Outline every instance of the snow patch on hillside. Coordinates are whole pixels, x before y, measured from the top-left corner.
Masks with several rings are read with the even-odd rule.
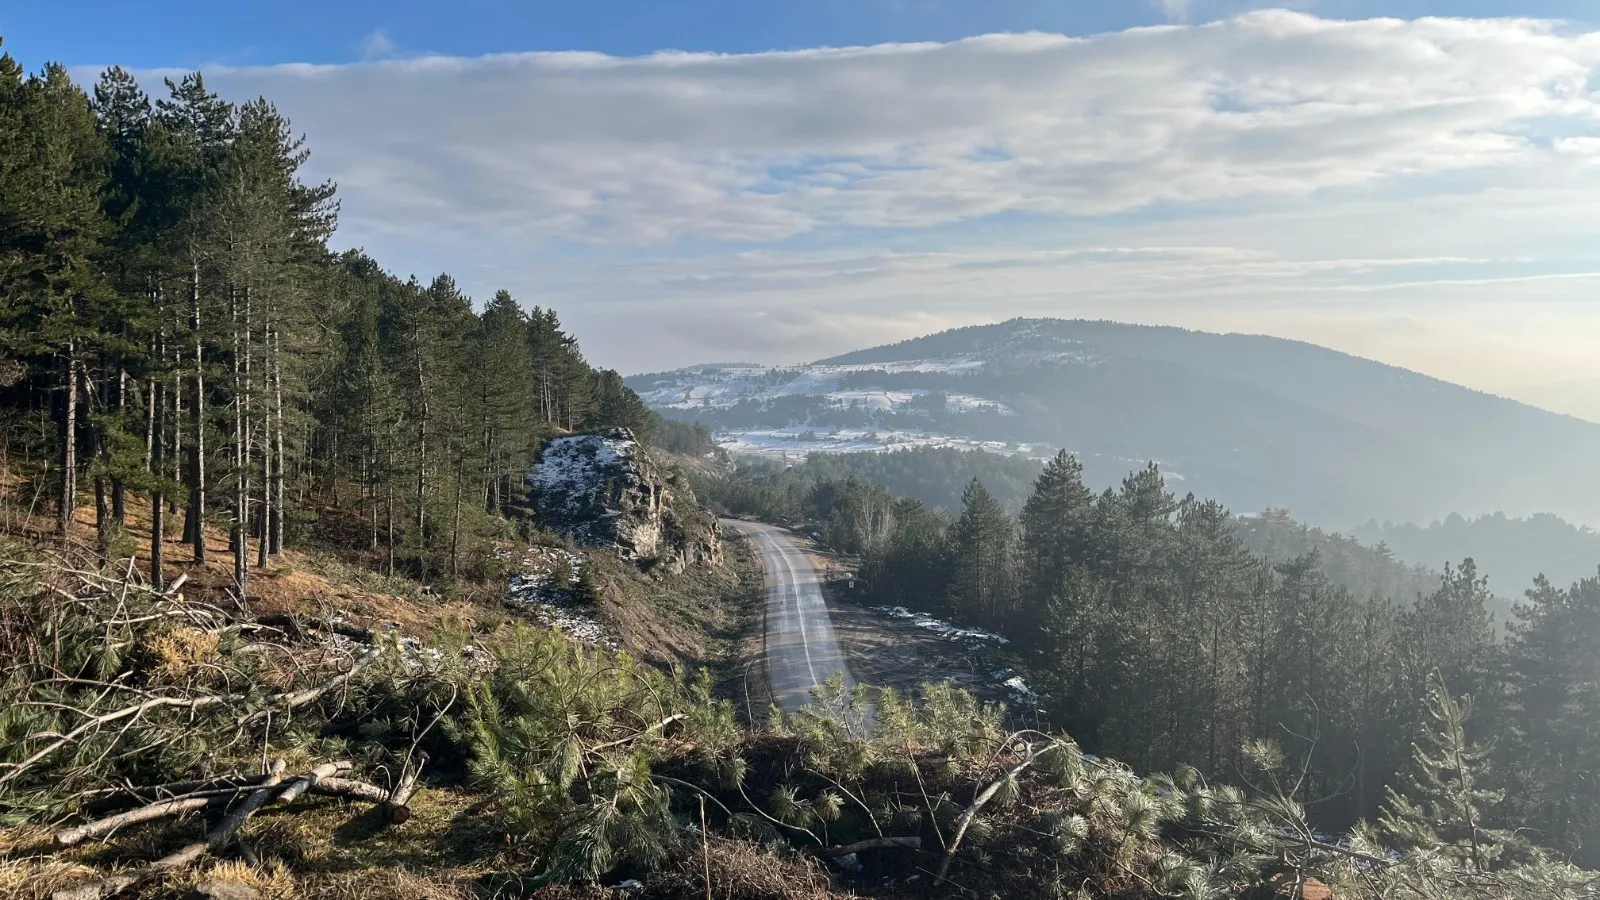
[[[532,615],[540,624],[587,645],[602,647],[615,652],[621,645],[599,621],[592,606],[577,599],[576,590],[584,562],[580,555],[558,548],[529,546],[513,550],[500,550],[496,554],[511,571],[508,581],[508,602]]]
[[[848,429],[830,430],[796,425],[780,429],[757,429],[720,432],[715,436],[720,447],[732,453],[802,459],[810,453],[891,452],[906,449],[929,448],[949,448],[989,452],[1002,455],[1046,459],[1054,451],[1042,444],[987,441],[916,431]]]
[[[735,366],[699,366],[657,376],[647,385],[636,385],[636,392],[651,407],[679,409],[713,409],[730,407],[741,401],[803,396],[848,398],[857,393],[884,398],[892,408],[905,403],[920,392],[908,391],[839,392],[839,383],[844,376],[858,373],[964,375],[982,372],[986,362],[977,358],[958,357],[949,359],[915,360],[868,364],[781,367]]]

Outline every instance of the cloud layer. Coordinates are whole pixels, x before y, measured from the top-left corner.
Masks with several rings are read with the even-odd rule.
[[[1553,152],[1528,133],[1529,123],[1554,118],[1588,127],[1598,116],[1590,79],[1600,61],[1600,35],[1562,35],[1544,22],[1510,20],[1328,21],[1293,12],[1266,11],[1203,26],[1147,28],[1082,40],[1046,34],[991,35],[956,42],[726,56],[671,54],[626,59],[579,53],[536,53],[468,59],[428,58],[344,66],[284,66],[217,73],[225,86],[267,93],[311,133],[319,164],[339,177],[357,211],[379,198],[387,211],[516,228],[528,235],[653,243],[692,237],[769,241],[828,226],[919,227],[1011,211],[1097,215],[1162,203],[1191,203],[1364,184],[1395,175],[1536,164]],[[1577,136],[1559,145],[1563,157],[1593,158],[1596,139]]]
[[[1443,347],[1461,331],[1426,304],[1448,296],[1488,322],[1511,302],[1534,304],[1526,321],[1557,320],[1600,264],[1585,245],[1600,183],[1600,36],[1534,20],[1328,20],[1278,9],[1204,25],[1146,28],[1082,39],[1039,33],[979,36],[962,41],[736,55],[666,53],[639,58],[553,53],[216,70],[207,75],[229,97],[269,96],[309,135],[314,173],[340,182],[345,240],[402,269],[450,269],[481,293],[503,285],[533,302],[556,302],[604,362],[635,368],[724,356],[735,334],[749,351],[813,356],[926,327],[1031,314],[1096,312],[1119,317],[1305,333],[1333,317],[1383,328],[1414,320]],[[677,324],[684,336],[643,351],[601,330],[612,317]],[[1571,282],[1557,288],[1528,280],[1556,275]]]

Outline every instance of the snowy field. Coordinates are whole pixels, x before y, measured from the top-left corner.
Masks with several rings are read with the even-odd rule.
[[[891,452],[904,449],[925,448],[951,448],[989,452],[1002,455],[1046,459],[1054,452],[1052,448],[1039,444],[986,441],[918,431],[847,429],[832,430],[801,425],[778,429],[757,429],[720,432],[715,436],[719,446],[732,453],[801,460],[810,453]]]
[[[681,409],[710,409],[730,407],[741,401],[801,396],[822,397],[843,407],[858,401],[870,408],[882,410],[900,409],[926,391],[892,391],[880,390],[840,391],[842,377],[859,373],[915,373],[953,375],[975,374],[984,370],[983,360],[961,357],[947,359],[917,360],[855,365],[824,365],[789,367],[719,366],[694,367],[666,375],[652,388],[639,391],[641,398],[651,407]],[[1000,403],[966,395],[952,395],[948,400],[952,410],[998,409],[1009,413]]]

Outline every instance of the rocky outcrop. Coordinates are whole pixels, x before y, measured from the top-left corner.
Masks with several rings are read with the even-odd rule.
[[[613,549],[623,557],[680,571],[691,565],[716,565],[722,560],[715,517],[695,503],[691,492],[654,462],[628,429],[615,429],[601,433],[564,436],[551,441],[528,476],[540,522],[583,546]]]

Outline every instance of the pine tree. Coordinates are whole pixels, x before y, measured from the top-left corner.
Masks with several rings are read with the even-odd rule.
[[[157,116],[164,139],[162,162],[165,179],[161,193],[166,201],[167,275],[177,275],[185,282],[187,345],[180,353],[187,356],[188,395],[175,394],[175,403],[187,401],[189,415],[184,479],[188,489],[183,539],[192,545],[195,562],[203,563],[207,555],[202,527],[206,514],[207,482],[205,465],[208,430],[206,376],[210,320],[207,309],[208,271],[214,260],[215,246],[210,229],[224,156],[236,134],[236,114],[233,106],[206,89],[202,76],[195,72],[176,82],[166,80],[171,97],[157,101]]]
[[[1447,566],[1439,588],[1433,594],[1417,598],[1415,605],[1399,617],[1397,632],[1399,697],[1415,698],[1403,718],[1414,723],[1424,723],[1430,713],[1417,701],[1426,694],[1428,677],[1436,670],[1448,684],[1457,685],[1463,692],[1492,702],[1494,695],[1489,689],[1498,658],[1498,643],[1492,615],[1488,610],[1489,594],[1486,580],[1480,577],[1471,558],[1456,567]],[[1495,716],[1495,708],[1480,709],[1480,720]],[[1479,721],[1478,726],[1491,726],[1493,721]]]
[[[107,328],[113,294],[98,263],[110,227],[99,205],[106,181],[109,149],[98,130],[87,96],[72,82],[64,66],[48,64],[40,75],[23,80],[18,66],[7,54],[0,58],[0,150],[6,161],[0,169],[0,191],[6,199],[0,206],[0,295],[7,299],[0,314],[0,339],[13,355],[54,370],[58,435],[58,532],[66,535],[77,501],[79,427],[86,361]]]
[[[507,511],[513,469],[531,461],[534,417],[533,398],[534,377],[533,360],[526,347],[527,317],[508,291],[501,290],[489,301],[480,317],[474,341],[478,365],[471,368],[470,377],[481,413],[484,509],[498,514]]]
[[[1023,569],[1022,628],[1041,622],[1052,598],[1058,596],[1070,569],[1087,564],[1090,558],[1094,495],[1083,483],[1081,465],[1077,459],[1063,450],[1046,465],[1021,512],[1019,553]]]
[[[949,557],[951,577],[947,602],[952,615],[964,621],[978,623],[991,628],[1004,628],[1010,620],[1015,582],[1013,575],[1013,525],[1002,507],[975,477],[963,493],[963,510],[951,533]]]
[[[1456,867],[1478,874],[1487,873],[1523,842],[1510,832],[1492,828],[1486,823],[1490,813],[1503,800],[1503,793],[1483,786],[1492,779],[1486,769],[1488,752],[1467,742],[1465,726],[1472,709],[1470,697],[1454,698],[1441,675],[1435,671],[1428,676],[1425,703],[1429,718],[1421,740],[1413,746],[1411,771],[1403,778],[1403,791],[1389,790],[1387,803],[1378,823],[1379,831],[1404,850],[1417,849],[1439,853],[1454,861]]]
[[[1600,578],[1587,578],[1562,591],[1541,576],[1516,609],[1508,650],[1510,677],[1510,717],[1515,723],[1514,740],[1504,742],[1508,767],[1514,774],[1516,804],[1530,823],[1537,826],[1550,846],[1574,854],[1591,866],[1600,856],[1600,788],[1594,775],[1600,772]]]

